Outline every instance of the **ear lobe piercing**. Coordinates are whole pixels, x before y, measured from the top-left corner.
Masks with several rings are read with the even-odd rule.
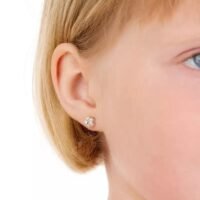
[[[85,118],[84,123],[88,128],[94,127],[95,125],[95,117],[89,116]]]

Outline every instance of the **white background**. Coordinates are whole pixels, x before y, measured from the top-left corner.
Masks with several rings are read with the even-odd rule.
[[[37,37],[43,2],[42,0],[0,0],[0,200],[7,200],[15,199],[26,200],[81,200],[106,200],[108,192],[107,184],[107,180],[104,167],[100,166],[94,170],[82,175],[77,174],[69,169],[58,157],[49,143],[40,126],[34,110],[32,98],[32,77],[33,63]]]

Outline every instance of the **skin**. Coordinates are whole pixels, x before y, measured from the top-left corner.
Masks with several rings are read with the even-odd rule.
[[[96,116],[96,126],[92,129],[104,132],[108,149],[105,165],[109,183],[109,200],[190,200],[200,200],[200,69],[195,69],[185,62],[196,53],[200,53],[200,18],[198,1],[184,3],[164,25],[157,22],[153,22],[142,28],[130,23],[113,46],[100,55],[86,59],[79,55],[76,47],[68,43],[64,43],[57,46],[52,57],[52,64],[51,69],[54,86],[61,103],[66,112],[82,124],[86,116]]]

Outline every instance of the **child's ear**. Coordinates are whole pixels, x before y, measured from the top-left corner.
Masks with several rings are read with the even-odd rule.
[[[54,51],[52,55],[51,62],[51,74],[54,87],[58,98],[62,106],[67,113],[71,117],[80,123],[85,126],[84,121],[87,116],[91,116],[96,117],[96,106],[95,101],[88,92],[89,83],[88,79],[86,75],[89,68],[88,62],[81,57],[77,49],[73,44],[69,43],[62,43],[57,46]],[[98,131],[98,122],[92,130]]]

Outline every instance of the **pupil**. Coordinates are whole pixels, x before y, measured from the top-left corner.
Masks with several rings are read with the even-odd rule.
[[[200,68],[200,54],[199,54],[195,56],[194,59],[195,64],[199,66]]]

